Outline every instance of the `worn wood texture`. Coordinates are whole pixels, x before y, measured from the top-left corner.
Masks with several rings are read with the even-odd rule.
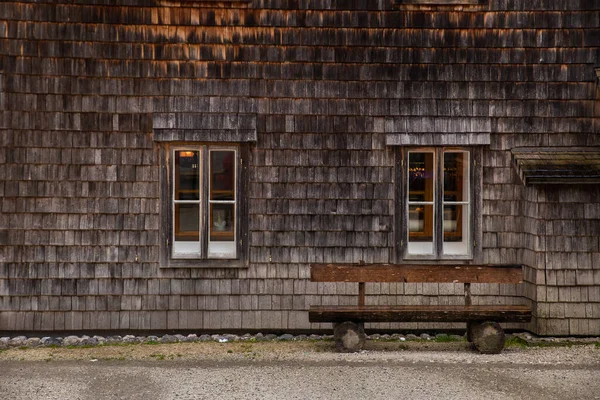
[[[163,2],[102,0],[33,2],[0,1],[0,330],[52,331],[154,329],[258,330],[311,329],[306,312],[309,304],[339,304],[356,301],[356,285],[308,282],[310,263],[398,263],[402,222],[395,210],[401,180],[394,145],[481,145],[479,223],[477,233],[476,264],[523,263],[525,285],[472,285],[473,294],[484,303],[533,302],[537,319],[528,328],[541,334],[582,335],[600,332],[599,257],[600,189],[595,185],[567,188],[522,187],[512,165],[510,149],[521,147],[589,147],[598,145],[597,78],[600,8],[595,1],[486,1],[479,5],[403,5],[395,1],[312,1],[258,0],[239,2]],[[169,236],[160,212],[162,147],[170,141],[248,142],[246,258],[241,268],[160,268],[161,247]],[[394,282],[367,286],[367,293],[380,303],[392,304],[399,298],[410,304],[463,302],[462,285]]]
[[[309,312],[309,321],[314,322],[338,322],[349,321],[372,322],[457,322],[480,321],[516,322],[529,322],[532,317],[531,307],[518,305],[509,305],[503,306],[495,305],[471,306],[347,306],[311,306]]]
[[[515,284],[523,282],[522,266],[516,265],[483,266],[479,265],[411,265],[389,264],[352,265],[330,264],[311,264],[311,280],[315,282],[398,282],[413,283],[417,282],[462,283],[511,283]]]
[[[589,147],[579,148],[575,147],[559,148],[538,147],[534,148],[516,148],[511,150],[515,167],[523,183],[527,185],[544,184],[560,184],[565,185],[592,184],[596,185],[600,184],[600,140],[597,147]]]

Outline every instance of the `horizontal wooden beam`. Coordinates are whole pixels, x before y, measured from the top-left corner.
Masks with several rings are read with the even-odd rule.
[[[458,322],[481,321],[512,322],[529,322],[532,317],[531,307],[520,305],[476,305],[474,306],[343,306],[311,306],[309,312],[309,322],[342,322],[346,321],[363,322]]]
[[[432,5],[473,5],[480,4],[482,0],[396,0],[396,4],[408,4],[415,5],[413,4]]]
[[[467,283],[521,283],[523,279],[521,265],[501,265],[497,266],[485,265],[409,265],[387,264],[311,264],[311,280],[315,282],[408,282]]]

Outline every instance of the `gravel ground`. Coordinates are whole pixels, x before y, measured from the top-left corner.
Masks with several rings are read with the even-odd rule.
[[[471,350],[466,342],[437,343],[433,342],[367,342],[367,350],[352,354],[335,353],[333,342],[318,341],[312,342],[236,343],[186,343],[147,345],[107,346],[84,348],[50,348],[10,349],[0,352],[0,391],[2,399],[226,399],[346,399],[350,398],[381,399],[399,398],[426,399],[600,399],[600,349],[593,345],[576,345],[569,347],[509,347],[498,355],[483,355]]]

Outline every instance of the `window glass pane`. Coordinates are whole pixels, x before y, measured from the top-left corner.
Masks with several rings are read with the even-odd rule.
[[[175,204],[174,209],[174,253],[200,253],[199,230],[199,204]]]
[[[434,153],[423,153],[409,152],[409,202],[433,202],[434,198]]]
[[[211,187],[210,200],[235,200],[235,152],[226,150],[210,151],[210,177]]]
[[[409,205],[408,230],[409,234],[408,243],[408,252],[411,254],[433,254],[433,228],[434,224],[433,211],[433,205]]]
[[[210,205],[210,232],[208,252],[209,252],[209,257],[214,258],[235,257],[236,253],[235,236],[235,204],[229,203],[230,204],[214,203]]]
[[[228,204],[212,203],[210,207],[211,222],[210,227],[210,241],[234,241],[235,215],[234,204]]]
[[[466,255],[469,253],[468,240],[468,236],[469,228],[468,223],[469,219],[468,212],[469,208],[468,205],[445,205],[443,215],[444,238],[443,245],[443,250],[444,254],[453,255]]]
[[[469,202],[469,190],[468,169],[469,167],[468,152],[446,152],[444,155],[444,201],[459,202]]]
[[[174,156],[174,172],[175,176],[174,179],[175,187],[174,196],[175,200],[199,200],[199,151],[181,150],[176,150]]]

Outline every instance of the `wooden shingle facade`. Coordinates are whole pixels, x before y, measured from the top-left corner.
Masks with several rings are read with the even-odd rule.
[[[21,0],[0,2],[0,331],[132,331],[136,330],[305,331],[329,327],[307,322],[309,305],[354,304],[358,289],[354,284],[309,282],[309,263],[411,263],[524,264],[525,285],[472,284],[475,304],[525,304],[533,306],[534,321],[514,327],[545,335],[600,335],[600,87],[595,68],[600,67],[600,3],[595,0],[512,0],[454,1],[350,0],[153,1],[137,0],[43,1]],[[368,300],[374,304],[463,304],[463,285],[448,283],[368,283]],[[437,175],[446,174],[446,154],[467,154],[468,195],[446,198],[447,182],[437,178],[434,198],[411,197],[412,161],[423,155],[425,170],[430,156]],[[426,229],[427,219],[410,219],[431,205],[434,249],[428,257],[411,257],[410,232]],[[447,231],[458,232],[456,219],[445,225],[449,210],[463,209],[465,247],[463,256],[445,256]],[[190,165],[203,171],[193,199],[177,182]],[[378,329],[461,328],[461,324],[381,324],[371,326]],[[178,248],[177,231],[199,231]],[[223,169],[231,171],[235,184],[222,177]],[[187,210],[186,218],[175,219],[175,209]],[[196,161],[183,165],[184,155]]]

